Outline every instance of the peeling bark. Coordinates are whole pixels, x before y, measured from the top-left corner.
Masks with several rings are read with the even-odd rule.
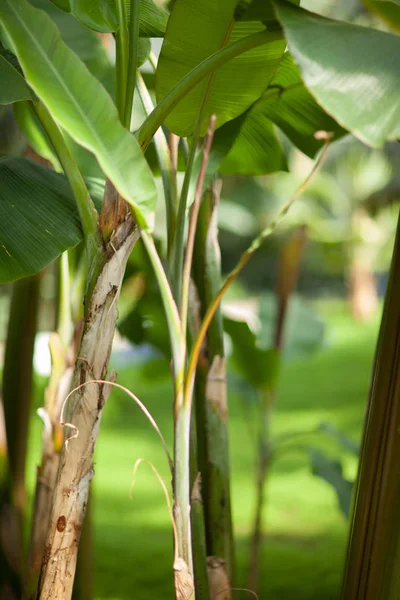
[[[226,361],[224,356],[215,355],[207,375],[206,390],[206,396],[207,400],[215,410],[222,421],[226,423],[228,416],[227,393],[227,384]]]
[[[72,394],[62,412],[66,428],[64,447],[62,451],[53,500],[50,522],[42,565],[37,600],[67,600],[71,599],[80,536],[87,503],[90,483],[94,474],[93,457],[103,409],[112,387],[98,383],[83,387]],[[110,353],[114,335],[117,316],[117,303],[127,260],[134,244],[138,237],[138,232],[134,229],[129,215],[112,235],[107,247],[108,258],[96,282],[88,304],[73,379],[73,388],[90,380],[106,378]]]
[[[226,562],[221,558],[213,556],[209,556],[207,559],[207,567],[211,600],[232,600],[230,583],[226,567]]]
[[[73,372],[73,366],[64,355],[58,335],[53,333],[50,339],[50,347],[52,358],[52,374],[45,395],[45,409],[40,409],[39,414],[44,421],[42,455],[42,460],[37,472],[36,486],[32,518],[31,533],[23,598],[31,600],[35,597],[49,524],[53,494],[55,487],[60,460],[63,438],[63,433],[60,418],[62,403],[71,388]]]

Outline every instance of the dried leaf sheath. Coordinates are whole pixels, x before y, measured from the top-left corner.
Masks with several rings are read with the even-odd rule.
[[[50,526],[43,559],[38,598],[42,600],[67,599],[71,596],[80,535],[87,502],[90,482],[94,474],[92,462],[103,408],[111,389],[103,384],[93,385],[83,387],[72,395],[63,411],[66,428],[66,441],[61,459],[53,502]],[[105,379],[107,372],[108,362],[114,334],[117,315],[117,302],[127,259],[138,236],[137,231],[133,229],[132,221],[129,216],[125,221],[113,234],[110,241],[110,256],[99,276],[90,299],[74,374],[73,387],[91,379]]]

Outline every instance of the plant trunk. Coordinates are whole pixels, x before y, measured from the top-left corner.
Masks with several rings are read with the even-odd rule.
[[[88,499],[89,487],[93,474],[93,456],[99,430],[101,416],[107,398],[111,390],[107,385],[94,383],[80,388],[68,400],[62,411],[66,428],[64,446],[62,450],[53,499],[50,521],[41,570],[38,594],[38,600],[67,600],[71,599],[80,536]],[[86,310],[81,341],[77,356],[73,381],[73,388],[92,380],[105,379],[114,335],[117,316],[117,303],[127,260],[138,234],[129,215],[114,231],[106,247],[107,260],[98,277],[90,297],[86,299]]]
[[[400,368],[400,224],[399,220],[380,332],[377,345],[359,466],[342,593],[342,600],[395,600],[400,597],[400,460]]]
[[[364,263],[364,262],[355,256],[350,267],[349,278],[349,299],[352,316],[359,321],[368,321],[376,314],[378,306],[378,296],[376,279],[373,272]]]
[[[26,500],[25,485],[25,468],[32,390],[34,341],[36,333],[40,275],[14,282],[12,295],[3,373],[3,395],[4,417],[7,446],[7,457],[5,461],[5,476],[1,482],[0,499],[0,564],[2,575],[0,586],[0,596],[6,598],[20,598],[22,582],[23,520]]]
[[[77,566],[72,597],[72,600],[92,600],[93,596],[93,578],[92,573],[93,567],[92,546],[92,516],[93,494],[90,490],[82,531],[77,560]]]
[[[349,251],[350,257],[349,280],[349,301],[351,313],[354,318],[359,321],[368,321],[376,314],[378,307],[378,295],[376,279],[372,270],[372,260],[371,251],[369,245],[364,242],[359,240],[361,233],[367,226],[370,219],[365,210],[359,207],[353,211],[352,221],[353,240],[351,241]]]
[[[44,551],[45,543],[49,525],[53,495],[55,487],[63,442],[63,428],[60,422],[60,415],[63,401],[71,388],[75,352],[72,347],[66,353],[58,334],[52,333],[49,344],[52,360],[52,370],[49,383],[45,393],[44,409],[39,410],[44,422],[42,441],[42,458],[41,463],[37,470],[36,486],[32,518],[30,539],[24,589],[24,599],[31,600],[35,599]]]
[[[206,546],[209,564],[210,597],[226,598],[230,597],[230,592],[220,593],[230,587],[234,568],[234,556],[230,493],[230,485],[226,362],[224,351],[222,317],[219,309],[210,326],[200,358],[196,376],[195,391],[195,403],[199,469],[201,473],[206,536]],[[203,318],[209,304],[220,288],[221,278],[220,253],[217,236],[217,214],[221,182],[217,181],[204,195],[201,206],[194,250],[193,276],[200,303],[200,314]],[[224,586],[218,590],[218,580]],[[211,587],[211,579],[214,583]]]

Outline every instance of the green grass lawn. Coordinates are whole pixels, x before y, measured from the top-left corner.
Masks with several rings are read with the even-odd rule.
[[[146,464],[140,467],[131,499],[129,495],[132,469],[139,456],[152,461],[168,485],[170,480],[167,463],[157,436],[137,406],[122,392],[114,390],[106,407],[95,460],[94,499],[95,587],[97,600],[153,600],[173,597],[172,560],[172,533],[164,495],[154,475]],[[326,484],[312,475],[306,451],[296,447],[282,454],[273,465],[268,482],[262,567],[263,571],[260,598],[267,600],[333,600],[338,598],[346,542],[347,522],[339,511],[334,491]],[[285,363],[280,383],[272,431],[277,434],[295,430],[312,431],[322,422],[330,422],[357,441],[360,437],[379,319],[367,325],[356,324],[337,306],[322,305],[319,310],[326,319],[325,346],[309,358]],[[238,585],[246,585],[248,538],[254,506],[254,479],[255,439],[251,429],[251,404],[236,389],[230,389],[230,432],[232,471],[233,511],[237,545]],[[146,381],[135,366],[119,372],[119,381],[137,394],[154,415],[168,442],[172,448],[171,385],[167,379]],[[342,450],[334,440],[311,433],[301,438],[303,444],[321,447],[331,456],[342,455],[347,477],[355,478],[356,459]],[[33,428],[28,474],[31,488],[40,445],[40,424],[36,418]],[[235,597],[244,598],[246,594],[237,592]]]

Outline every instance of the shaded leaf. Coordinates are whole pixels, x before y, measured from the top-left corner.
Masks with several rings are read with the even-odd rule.
[[[79,216],[71,189],[65,177],[24,158],[0,159],[0,283],[4,283],[37,273],[69,247],[76,246],[83,238]],[[104,185],[94,182],[89,188],[93,199],[100,209]]]
[[[26,83],[23,77],[7,60],[0,52],[0,79],[1,83],[0,88],[0,104],[3,105],[11,104],[18,101],[25,100],[33,98],[32,92]]]
[[[236,20],[254,21],[258,20],[270,26],[277,26],[278,24],[276,17],[273,0],[242,0],[238,2],[235,14]],[[300,5],[300,0],[290,0],[293,4]]]
[[[56,170],[60,171],[61,167],[58,159],[41,125],[28,102],[19,102],[14,107],[14,112],[16,120],[21,131],[24,135],[33,149],[42,157],[49,161]]]
[[[237,134],[231,148],[221,163],[219,169],[221,175],[263,175],[278,171],[288,171],[287,162],[282,148],[276,136],[273,124],[263,111],[257,102],[251,109],[238,118],[225,124],[216,134],[216,145],[222,136],[231,136],[235,130]]]
[[[398,31],[400,30],[400,2],[397,0],[363,0],[363,2],[368,9],[379,17],[393,28]]]
[[[337,139],[346,133],[315,101],[304,85],[298,69],[289,53],[285,53],[274,76],[264,94],[242,115],[226,124],[216,132],[207,169],[206,183],[217,169],[223,175],[239,174],[244,175],[261,175],[287,169],[287,163],[281,146],[276,136],[273,123],[279,127],[299,149],[312,158],[325,142],[315,137],[316,132],[322,130],[333,134],[331,139]]]
[[[142,226],[148,226],[148,220],[152,218],[155,205],[156,191],[151,172],[134,137],[120,123],[115,105],[103,87],[89,72],[77,56],[65,45],[55,25],[45,13],[32,7],[24,0],[5,0],[0,6],[0,19],[15,47],[19,61],[31,86],[42,100],[58,123],[78,142],[94,153],[101,167],[120,193],[135,209],[137,217]]]
[[[156,82],[156,92],[158,102],[192,69],[213,53],[225,46],[264,29],[263,24],[256,22],[234,22],[234,15],[236,0],[225,0],[218,2],[211,0],[176,0],[173,6],[158,64]],[[284,51],[285,43],[283,39],[279,39],[248,51],[225,64],[211,78],[205,78],[182,100],[176,106],[167,118],[165,124],[172,131],[181,136],[188,136],[193,133],[206,91],[209,86],[209,94],[206,100],[207,104],[201,127],[201,135],[205,133],[211,113],[215,113],[217,117],[217,127],[243,113],[261,94],[272,77]]]
[[[352,499],[353,488],[354,484],[343,476],[343,471],[341,461],[329,458],[319,450],[311,448],[310,451],[310,455],[312,470],[313,474],[322,479],[331,486],[335,490],[338,500],[341,512],[348,518],[350,514]]]
[[[26,146],[26,141],[17,124],[14,114],[13,106],[0,106],[0,156],[10,155],[11,156],[17,156],[22,153],[22,152]],[[17,103],[14,107],[21,104],[22,103]]]
[[[364,142],[374,147],[380,147],[387,140],[393,140],[400,136],[400,62],[398,58],[400,51],[400,37],[389,33],[328,19],[286,3],[280,3],[276,5],[278,16],[283,25],[290,49],[301,71],[305,83],[320,105],[343,126]]]
[[[326,113],[316,102],[303,83],[299,70],[288,51],[284,56],[274,77],[265,93],[260,99],[255,106],[259,112],[273,121],[303,153],[313,158],[325,142],[314,137],[317,131],[326,131],[332,134],[332,141],[345,135],[346,131],[337,124],[335,120]]]
[[[158,6],[151,0],[140,0],[140,18],[139,35],[145,37],[163,37],[165,33],[169,16],[167,12]],[[128,22],[130,22],[130,0],[125,0]]]
[[[258,389],[263,389],[275,387],[279,374],[279,354],[274,348],[262,349],[257,344],[257,336],[250,328],[247,322],[232,319],[224,317],[224,330],[230,335],[233,345],[233,354],[236,366],[246,380]]]
[[[105,33],[117,31],[119,27],[115,0],[50,0],[60,8],[73,14],[76,19],[92,30]],[[140,21],[139,32],[142,37],[162,37],[165,31],[168,18],[168,13],[159,7],[151,0],[141,0],[140,5]],[[129,18],[130,8],[130,0],[125,0],[126,9]]]

